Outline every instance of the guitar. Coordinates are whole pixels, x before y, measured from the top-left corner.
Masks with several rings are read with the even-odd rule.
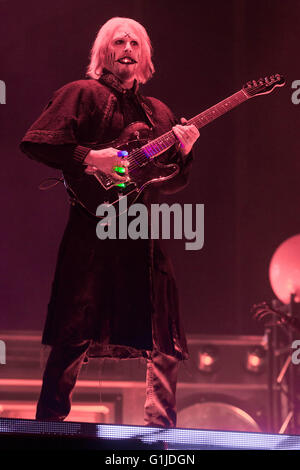
[[[127,159],[129,163],[128,170],[129,180],[125,183],[117,183],[109,176],[99,170],[90,176],[86,174],[76,177],[64,174],[64,183],[72,201],[77,203],[91,215],[102,219],[96,215],[97,207],[101,204],[113,205],[118,216],[118,208],[120,199],[126,196],[128,209],[136,201],[146,187],[152,184],[159,183],[170,180],[179,173],[179,166],[173,163],[163,164],[156,158],[177,144],[178,140],[172,130],[158,137],[153,139],[153,131],[144,122],[134,122],[124,129],[118,139],[109,143],[93,146],[93,150],[111,147],[128,151]],[[187,125],[193,124],[199,129],[203,127],[242,103],[255,96],[271,93],[277,87],[283,86],[286,82],[281,75],[277,74],[254,81],[250,81],[239,91],[199,114],[188,121]]]

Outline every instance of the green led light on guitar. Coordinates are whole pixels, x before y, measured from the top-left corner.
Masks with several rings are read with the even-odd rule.
[[[122,187],[120,188],[125,188],[126,187],[126,183],[118,183],[114,186]]]
[[[125,173],[125,171],[126,171],[124,167],[115,166],[114,165],[113,170],[119,173]]]

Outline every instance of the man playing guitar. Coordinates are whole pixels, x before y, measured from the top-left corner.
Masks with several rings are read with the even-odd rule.
[[[179,313],[177,291],[171,265],[157,240],[99,240],[96,235],[97,220],[71,193],[70,215],[59,250],[57,264],[42,342],[52,347],[44,372],[43,383],[35,417],[40,420],[64,420],[71,408],[71,396],[83,361],[90,357],[134,358],[143,356],[147,362],[147,387],[145,409],[145,425],[172,427],[176,426],[176,405],[175,398],[178,362],[188,357],[186,341]],[[151,44],[145,28],[136,21],[126,18],[112,18],[101,27],[93,45],[86,79],[69,83],[56,91],[41,115],[26,133],[21,144],[21,150],[31,158],[63,171],[64,175],[79,181],[96,181],[95,175],[108,176],[117,192],[130,181],[130,162],[126,152],[109,144],[117,139],[123,131],[138,122],[155,138],[172,129],[178,144],[173,153],[169,150],[162,156],[165,163],[176,163],[178,171],[175,177],[146,191],[143,197],[146,203],[161,192],[174,193],[186,185],[189,168],[192,160],[191,150],[200,133],[194,125],[188,125],[184,119],[178,124],[168,107],[157,99],[144,97],[140,92],[140,85],[146,83],[155,72],[151,57]],[[140,132],[134,127],[137,138]]]

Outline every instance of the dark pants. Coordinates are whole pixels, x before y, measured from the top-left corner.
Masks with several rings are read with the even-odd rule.
[[[65,419],[69,413],[71,408],[71,396],[87,350],[89,346],[89,341],[85,341],[79,344],[71,345],[53,346],[48,359],[44,372],[42,388],[37,407],[36,419],[41,420],[61,421]],[[176,427],[176,402],[175,398],[176,390],[178,366],[178,360],[174,357],[163,354],[154,349],[150,357],[147,361],[146,392],[146,399],[144,411],[145,424],[149,426]]]

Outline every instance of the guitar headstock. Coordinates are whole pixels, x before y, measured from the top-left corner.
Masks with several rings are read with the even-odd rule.
[[[264,78],[260,78],[260,79],[247,82],[248,83],[243,86],[243,90],[249,98],[259,95],[271,93],[276,87],[281,87],[285,85],[285,79],[280,74],[276,74]]]

